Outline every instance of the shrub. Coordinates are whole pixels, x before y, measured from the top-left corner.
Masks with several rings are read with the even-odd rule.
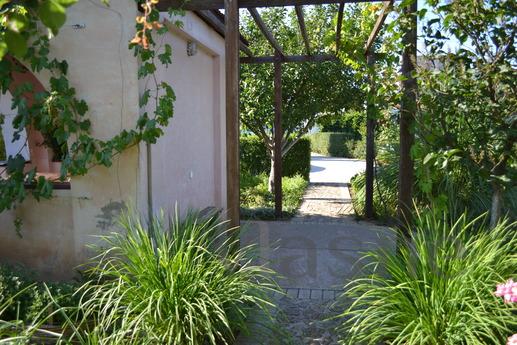
[[[339,157],[346,157],[353,158],[353,149],[355,142],[354,136],[353,134],[337,132],[319,132],[310,135],[311,146],[313,152],[328,156]]]
[[[271,164],[269,156],[266,147],[260,138],[256,136],[245,136],[240,138],[240,147],[241,170],[254,174],[269,173]],[[307,138],[301,138],[283,158],[283,176],[291,177],[299,174],[307,180],[309,179],[310,169],[311,141]]]
[[[253,175],[245,172],[241,172],[241,188],[240,193],[241,213],[241,217],[247,219],[271,219],[275,218],[274,213],[274,195],[268,191],[268,178],[267,174]],[[283,204],[283,217],[289,217],[294,215],[301,202],[304,193],[308,183],[305,179],[298,175],[293,177],[282,177]]]
[[[393,164],[389,164],[378,167],[375,174],[373,201],[373,206],[375,211],[375,215],[379,220],[388,221],[396,216],[396,208],[398,197],[398,192],[397,188],[398,182],[398,167]],[[351,189],[352,203],[355,212],[357,216],[364,217],[365,197],[366,192],[365,185],[365,172],[356,175],[350,180]]]
[[[94,279],[80,288],[85,297],[80,304],[80,309],[84,314],[84,320],[95,320],[95,327],[90,326],[86,337],[94,335],[104,344],[227,344],[232,342],[239,331],[246,331],[246,320],[249,314],[261,310],[267,314],[273,305],[268,301],[268,293],[277,291],[269,270],[250,264],[250,248],[228,250],[236,244],[231,240],[227,240],[226,224],[219,223],[216,216],[202,218],[196,213],[190,212],[180,221],[178,214],[168,220],[163,216],[153,220],[151,226],[145,227],[137,217],[126,214],[121,221],[123,233],[114,233],[104,237],[104,242],[109,249],[102,250],[89,272]],[[89,328],[87,323],[76,327],[76,329]]]
[[[500,223],[493,229],[486,228],[483,220],[479,218],[469,223],[466,213],[453,222],[429,212],[417,216],[409,242],[401,246],[398,253],[383,249],[368,253],[365,258],[369,263],[367,267],[372,270],[363,277],[354,280],[346,286],[342,297],[353,302],[343,314],[344,321],[339,329],[345,344],[372,344],[383,343],[409,345],[502,344],[517,325],[514,313],[517,309],[496,296],[493,291],[496,284],[515,274],[517,241],[516,224]]]
[[[5,265],[0,265],[0,305],[5,304],[0,313],[0,319],[6,321],[20,320],[26,322],[33,322],[36,318],[52,313],[52,309],[48,307],[54,303],[49,295],[50,292],[56,302],[63,306],[75,306],[79,300],[72,295],[79,284],[75,283],[44,283],[35,279],[33,274],[22,267]],[[59,315],[56,315],[55,320],[57,322],[62,321]],[[43,310],[48,308],[48,313]]]

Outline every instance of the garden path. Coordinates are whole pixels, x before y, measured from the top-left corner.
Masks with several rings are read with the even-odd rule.
[[[360,172],[364,171],[365,166],[365,162],[360,160],[343,158],[327,157],[316,154],[312,154],[311,159],[310,183],[307,189],[297,215],[293,218],[292,222],[318,222],[341,221],[343,217],[354,213],[350,194],[348,188],[351,177]]]
[[[269,338],[256,333],[239,339],[237,345],[266,344],[324,345],[337,344],[337,336],[334,330],[338,322],[334,320],[323,321],[337,313],[340,308],[335,305],[336,299],[349,279],[358,273],[362,265],[357,263],[363,252],[381,246],[394,247],[394,240],[387,229],[368,222],[358,221],[343,211],[350,202],[347,185],[351,177],[363,167],[364,163],[360,161],[312,156],[311,187],[306,193],[304,202],[298,215],[290,221],[251,221],[243,223],[241,240],[243,245],[254,244],[258,246],[258,260],[283,276],[277,280],[286,294],[273,296],[281,311],[278,315],[278,324],[292,335],[290,337],[270,335]]]

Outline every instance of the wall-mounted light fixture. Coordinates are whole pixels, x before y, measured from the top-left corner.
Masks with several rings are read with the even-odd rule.
[[[188,41],[187,44],[187,55],[189,56],[193,56],[197,54],[197,43],[193,41]]]

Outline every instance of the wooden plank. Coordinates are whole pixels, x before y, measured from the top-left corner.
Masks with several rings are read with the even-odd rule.
[[[308,37],[304,18],[303,7],[301,6],[295,6],[295,10],[297,15],[299,25],[301,34],[305,45],[306,51],[308,55],[311,55],[310,45]]]
[[[341,40],[342,22],[343,22],[344,6],[345,5],[344,1],[341,1],[339,7],[337,20],[336,27],[336,53],[338,53],[340,49]]]
[[[277,51],[275,55],[276,59],[274,63],[274,106],[275,110],[274,131],[274,181],[275,203],[275,216],[277,219],[282,218],[282,162],[282,139],[283,135],[282,124],[282,80],[281,75],[282,71],[281,69],[282,65],[280,53]]]
[[[275,38],[262,19],[256,8],[249,8],[248,10],[250,14],[253,18],[257,24],[259,28],[263,34],[275,50],[275,51],[281,53],[279,54],[284,55],[283,51],[280,45]]]
[[[365,182],[365,217],[368,219],[372,219],[374,215],[373,195],[374,193],[374,162],[375,158],[374,145],[375,136],[376,116],[376,106],[374,102],[375,91],[375,86],[373,78],[370,75],[369,82],[369,89],[367,99],[367,113],[366,136],[366,159]],[[369,67],[370,73],[374,73],[375,57],[371,51],[367,56],[367,62]]]
[[[417,49],[417,21],[416,17],[417,7],[417,1],[416,1],[404,8],[404,14],[410,17],[410,22],[403,35],[402,40],[404,47],[402,58],[402,65],[401,72],[405,78],[402,82],[402,89],[403,93],[401,103],[400,112],[399,135],[400,144],[399,175],[398,206],[398,216],[401,231],[406,237],[409,236],[409,229],[405,226],[410,224],[411,219],[412,201],[412,191],[414,178],[413,165],[410,152],[414,141],[413,125],[415,120],[416,110],[416,100],[417,84],[413,74],[415,68]]]
[[[224,0],[160,0],[156,7],[161,11],[166,11],[170,8],[188,10],[199,10],[222,9],[224,8]],[[340,0],[239,0],[239,8],[273,7],[304,5],[319,5],[337,3],[343,2]],[[344,3],[355,3],[380,2],[379,0],[344,0]]]
[[[225,29],[224,18],[222,21],[217,14],[212,11],[208,10],[202,10],[198,11],[195,11],[196,15],[197,15],[223,37],[225,36]],[[253,56],[252,52],[244,41],[243,37],[240,37],[239,44],[239,49],[249,56]]]
[[[321,55],[289,55],[280,57],[281,62],[286,63],[292,63],[315,62],[320,62],[331,61],[338,62],[339,60],[335,55],[327,54],[323,54]],[[275,56],[261,56],[259,57],[241,57],[240,61],[245,64],[262,63],[275,63]]]
[[[227,201],[229,225],[233,227],[240,225],[240,204],[239,191],[240,185],[239,174],[239,138],[240,134],[239,121],[239,17],[238,0],[225,0],[225,50],[226,98],[226,136],[227,174]]]
[[[391,10],[394,0],[384,2],[384,6],[383,6],[372,31],[369,36],[369,37],[365,46],[365,54],[369,53],[368,52],[371,48],[378,34],[384,23],[387,16]]]

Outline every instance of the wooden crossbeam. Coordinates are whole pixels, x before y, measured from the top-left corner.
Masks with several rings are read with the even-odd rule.
[[[210,10],[198,10],[200,11],[195,11],[196,15],[197,15],[204,21],[212,27],[213,27],[215,31],[224,37],[225,35],[225,28],[224,19],[219,18],[218,15]],[[241,36],[239,44],[239,49],[249,56],[253,56],[252,52],[247,45],[243,42],[243,38]]]
[[[171,8],[189,10],[199,10],[222,9],[224,8],[224,0],[161,0],[156,7],[161,11],[165,11]],[[239,8],[273,7],[312,5],[319,5],[337,3],[343,2],[341,0],[239,0],[238,4]],[[381,2],[378,0],[344,0],[345,3]]]
[[[365,46],[365,54],[368,54],[369,51],[372,47],[378,34],[384,23],[387,16],[391,10],[394,1],[390,0],[385,2],[383,7],[379,15],[372,31],[369,36],[369,37]]]
[[[342,22],[343,20],[344,8],[345,2],[341,0],[339,7],[337,20],[336,29],[336,53],[338,53],[340,49],[341,39]]]
[[[281,62],[288,63],[318,62],[332,61],[336,62],[340,60],[334,55],[328,54],[322,54],[320,55],[287,55],[281,57]],[[275,63],[275,56],[261,56],[259,57],[241,57],[240,62],[244,64]]]
[[[304,18],[303,7],[301,6],[295,6],[295,9],[298,20],[299,25],[301,34],[304,42],[307,54],[311,55],[310,45],[308,37]]]
[[[262,19],[256,8],[248,8],[248,10],[250,14],[253,18],[257,24],[259,28],[263,34],[275,50],[277,52],[282,56],[286,55],[283,52],[282,48],[271,32],[267,27],[263,20]]]

